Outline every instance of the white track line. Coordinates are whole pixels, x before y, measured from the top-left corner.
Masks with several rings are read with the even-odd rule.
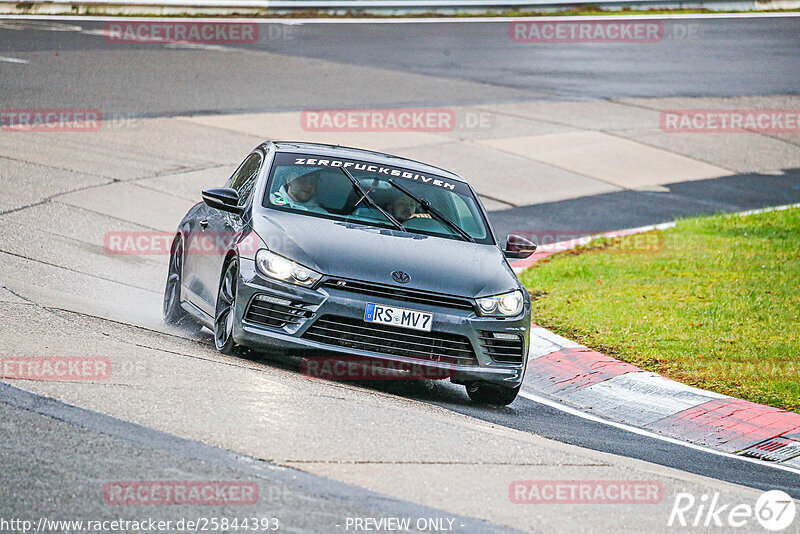
[[[732,216],[744,216],[770,212],[777,211],[781,211],[794,208],[800,207],[800,202],[795,204],[783,205],[779,206],[771,207],[746,211],[733,213]]]
[[[27,64],[30,62],[29,61],[21,59],[15,58],[10,57],[0,56],[0,62],[14,63],[21,64]]]
[[[720,456],[737,459],[742,461],[786,471],[800,475],[800,470],[784,465],[771,463],[752,458],[715,450],[703,446],[658,434],[644,429],[598,417],[541,396],[525,391],[520,391],[519,396],[540,404],[545,405],[566,413],[591,421],[607,425],[639,435],[700,451]]]
[[[253,18],[201,17],[195,18],[179,17],[101,16],[35,15],[0,15],[0,20],[7,19],[81,21],[121,21],[162,22],[166,20],[173,22],[228,22],[295,25],[310,24],[416,24],[518,22],[536,21],[545,22],[559,21],[564,22],[579,20],[643,20],[690,19],[733,19],[756,18],[800,18],[800,12],[769,12],[767,13],[717,13],[642,15],[614,15],[568,16],[515,17],[395,18],[312,18],[308,19],[294,18]]]

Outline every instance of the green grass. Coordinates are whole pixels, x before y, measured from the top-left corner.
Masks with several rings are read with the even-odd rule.
[[[675,228],[622,238],[597,240],[576,251],[554,254],[524,272],[520,277],[533,296],[533,321],[607,354],[694,386],[800,413],[800,212],[799,208],[745,216],[725,215],[679,220]]]

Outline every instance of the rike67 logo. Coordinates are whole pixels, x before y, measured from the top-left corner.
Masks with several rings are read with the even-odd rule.
[[[785,530],[794,522],[796,511],[795,501],[786,493],[779,490],[770,490],[759,496],[754,506],[745,503],[733,504],[720,502],[720,493],[703,494],[699,499],[689,493],[677,493],[667,525],[671,527],[689,527],[707,530],[717,527],[738,528],[744,527],[751,532],[757,523],[766,530],[776,532]]]

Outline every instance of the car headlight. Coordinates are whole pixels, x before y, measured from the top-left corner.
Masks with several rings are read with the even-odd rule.
[[[300,285],[306,287],[311,287],[321,278],[321,274],[295,262],[285,258],[265,249],[261,249],[256,253],[255,260],[256,265],[259,272],[268,277]]]
[[[476,299],[481,316],[516,316],[522,312],[524,301],[522,293],[519,289],[510,292],[498,295]]]

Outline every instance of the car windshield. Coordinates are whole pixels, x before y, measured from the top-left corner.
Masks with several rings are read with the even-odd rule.
[[[477,200],[469,187],[462,182],[404,168],[341,158],[330,158],[298,153],[278,153],[272,167],[263,204],[270,208],[379,227],[396,228],[398,222],[404,231],[462,240],[466,236],[478,243],[494,243]],[[351,182],[347,172],[357,181],[363,193]],[[412,197],[431,205],[422,205]]]

